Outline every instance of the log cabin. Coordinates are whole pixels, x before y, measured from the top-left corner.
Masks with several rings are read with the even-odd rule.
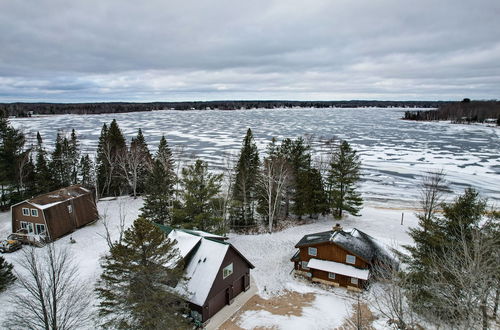
[[[374,277],[376,266],[377,272],[381,269],[393,269],[398,265],[396,260],[384,246],[369,235],[357,229],[353,229],[349,232],[344,231],[338,223],[331,231],[310,234],[303,237],[295,246],[298,250],[291,259],[294,264],[295,274],[305,277],[312,281],[338,287],[342,286],[354,291],[362,291],[367,285],[370,279]]]
[[[11,207],[12,222],[12,232],[21,236],[33,244],[51,242],[80,228],[98,219],[99,217],[93,192],[79,185],[73,185],[68,187],[56,190],[24,201],[16,204]]]
[[[236,296],[250,288],[250,270],[255,267],[233,246],[225,241],[225,237],[195,230],[176,229],[166,226],[159,225],[170,240],[175,240],[179,255],[178,260],[172,260],[167,268],[181,264],[184,268],[187,281],[177,284],[175,290],[186,298],[191,311],[191,316],[194,320],[204,324],[213,316],[225,306],[231,304]]]

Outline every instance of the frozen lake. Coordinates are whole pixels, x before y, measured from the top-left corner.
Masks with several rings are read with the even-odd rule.
[[[94,153],[102,125],[116,119],[128,140],[135,135],[141,127],[151,149],[155,149],[163,133],[172,147],[183,147],[183,158],[198,157],[208,161],[213,168],[222,166],[227,154],[236,154],[248,127],[252,128],[260,151],[264,151],[271,138],[309,136],[317,150],[323,149],[320,142],[333,137],[349,141],[360,153],[363,164],[363,181],[361,187],[366,203],[390,206],[413,206],[418,196],[418,183],[423,172],[432,169],[444,169],[454,193],[461,193],[466,186],[475,187],[496,206],[500,208],[500,128],[477,125],[456,125],[443,122],[417,122],[400,120],[405,109],[365,108],[347,109],[265,109],[226,111],[217,110],[197,111],[164,111],[92,115],[61,115],[11,119],[12,124],[33,138],[39,130],[48,148],[54,142],[57,131],[71,132],[72,127],[76,129],[84,152]]]

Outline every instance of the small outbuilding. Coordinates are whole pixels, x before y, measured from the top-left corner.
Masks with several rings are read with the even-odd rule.
[[[53,191],[16,204],[11,207],[12,221],[12,233],[17,234],[24,235],[30,242],[37,243],[51,242],[65,235],[98,219],[99,217],[93,192],[80,185],[74,185]]]
[[[295,246],[298,250],[291,259],[294,264],[294,270],[296,274],[304,276],[312,281],[334,286],[342,286],[355,291],[365,288],[369,280],[377,273],[382,275],[382,270],[388,270],[398,267],[398,262],[384,245],[369,235],[357,229],[346,232],[338,225],[329,231],[305,235]]]
[[[159,226],[167,235],[170,240],[175,240],[180,259],[172,261],[169,267],[174,266],[181,261],[184,268],[187,281],[178,284],[175,289],[181,294],[185,296],[191,310],[191,316],[200,323],[205,323],[225,306],[231,304],[236,296],[250,288],[250,269],[255,268],[234,246],[227,242],[225,237],[201,231],[175,229],[165,226]]]

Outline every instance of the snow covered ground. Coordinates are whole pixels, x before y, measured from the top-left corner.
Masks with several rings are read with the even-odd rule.
[[[290,259],[295,251],[294,246],[304,234],[329,230],[336,223],[328,217],[307,224],[291,228],[272,234],[248,235],[229,234],[229,241],[247,257],[256,267],[252,272],[260,295],[264,298],[270,298],[288,291],[303,293],[314,293],[316,297],[310,306],[304,307],[301,316],[285,315],[275,315],[265,311],[248,311],[243,314],[239,326],[245,329],[251,329],[257,327],[271,327],[283,329],[323,329],[341,325],[345,317],[349,315],[355,296],[342,288],[328,289],[294,278],[291,273],[293,267]],[[392,246],[410,243],[410,239],[405,231],[416,224],[416,219],[412,211],[405,211],[404,225],[400,225],[402,211],[378,208],[366,206],[361,217],[348,217],[340,222],[345,229],[358,228]],[[95,223],[78,230],[72,234],[77,244],[69,244],[69,236],[64,237],[54,243],[57,247],[68,249],[79,266],[81,279],[86,283],[94,284],[101,273],[99,260],[108,250],[105,239],[101,236],[104,232],[103,222],[100,220]],[[101,216],[106,218],[113,235],[117,235],[120,213],[124,215],[128,227],[137,216],[143,200],[123,197],[115,200],[99,201],[98,208]],[[10,232],[10,212],[0,213],[0,237],[6,237]],[[21,256],[21,250],[11,254],[5,254],[4,257],[15,266]],[[0,323],[9,310],[4,304],[0,312]],[[0,294],[0,301],[7,301],[9,291]]]

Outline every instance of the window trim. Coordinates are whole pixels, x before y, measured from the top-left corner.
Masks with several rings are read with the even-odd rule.
[[[35,233],[35,229],[33,224],[32,222],[24,221],[20,221],[21,229],[26,229],[28,233],[29,234],[33,234]],[[24,224],[25,226],[22,225]]]
[[[223,279],[225,279],[230,276],[234,272],[233,268],[233,264],[231,261],[231,263],[223,268]]]
[[[35,234],[39,235],[45,232],[46,234],[46,228],[45,224],[41,224],[37,223],[35,225]],[[38,230],[39,227],[43,227],[43,230],[41,231]]]
[[[317,248],[315,247],[308,247],[308,255],[313,256],[317,256]],[[314,250],[315,252],[313,253],[310,251]]]
[[[307,268],[308,262],[306,261],[301,261],[301,268],[304,270],[310,270],[310,269],[308,266]],[[305,263],[305,267],[304,265]]]
[[[352,277],[351,278],[351,284],[358,285],[359,281],[358,278]]]
[[[30,210],[29,208],[24,208],[23,206],[22,211],[23,216],[29,216],[31,215]]]
[[[68,212],[68,213],[72,213],[73,211],[72,205],[70,203],[68,206],[67,204]]]
[[[331,272],[328,272],[328,279],[336,279],[336,274]],[[332,276],[333,274],[333,278]]]
[[[31,216],[33,217],[37,217],[39,216],[38,209],[31,208],[30,210],[31,212]]]
[[[346,257],[346,263],[353,264],[357,263],[356,262],[356,256],[347,254]],[[351,262],[349,261],[349,257],[352,257],[353,258],[353,262]]]

